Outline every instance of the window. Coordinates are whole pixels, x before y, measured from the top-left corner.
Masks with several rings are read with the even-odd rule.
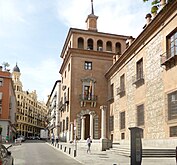
[[[172,126],[174,127],[170,127],[170,137],[177,137],[177,126]]]
[[[2,98],[3,94],[4,93],[0,92],[0,101],[2,101]]]
[[[79,39],[78,37],[78,48],[79,48],[83,49],[84,47],[84,39],[80,37]]]
[[[68,73],[70,70],[70,62],[68,65]]]
[[[168,95],[168,120],[170,120],[177,119],[177,91],[173,92],[169,94]]]
[[[137,88],[144,84],[144,80],[143,69],[143,58],[141,58],[136,64],[136,72],[135,76],[132,77],[133,84],[137,85],[136,86],[136,88]]]
[[[109,130],[112,131],[114,130],[114,116],[110,116],[109,121]]]
[[[109,99],[114,99],[114,84],[111,84],[110,87],[110,92]]]
[[[68,130],[68,126],[69,122],[68,124],[69,120],[67,116],[66,118],[66,130]]]
[[[125,75],[123,74],[120,78],[120,87],[121,91],[125,91]]]
[[[85,85],[84,88],[84,100],[88,100],[89,96],[89,90],[90,86]]]
[[[177,55],[177,30],[174,31],[176,32],[173,32],[167,39],[167,43],[168,41],[167,46],[168,51],[167,58],[168,58],[172,57],[176,55]]]
[[[137,79],[138,80],[143,78],[143,58],[141,58],[137,63],[136,73]]]
[[[88,39],[87,44],[87,49],[89,50],[93,50],[93,40],[92,39]]]
[[[92,70],[92,62],[86,61],[85,60],[85,65],[84,66],[85,70]]]
[[[97,50],[99,51],[103,51],[103,41],[102,40],[98,40],[97,43]]]
[[[65,120],[63,120],[63,133],[65,130]]]
[[[62,132],[62,122],[60,122],[60,132]]]
[[[116,43],[116,54],[121,55],[121,45],[118,41],[118,43]]]
[[[144,105],[143,104],[138,106],[137,107],[137,126],[141,126],[144,125]]]
[[[0,78],[0,86],[3,86],[3,78]]]
[[[106,51],[112,51],[112,42],[110,41],[109,40],[106,44]]]
[[[121,95],[119,96],[122,97],[125,95],[125,75],[123,74],[120,78],[120,87],[117,88],[117,95]]]
[[[123,112],[121,112],[120,115],[120,129],[125,129],[125,111]]]
[[[121,133],[121,139],[125,139],[125,133]]]

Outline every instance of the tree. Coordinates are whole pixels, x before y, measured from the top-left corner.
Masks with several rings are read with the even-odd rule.
[[[152,4],[151,13],[156,13],[160,6],[160,1],[162,0],[152,0],[151,6]],[[145,2],[150,1],[148,0],[142,0]]]
[[[2,64],[4,67],[5,72],[7,70],[7,66],[8,68],[10,66],[8,62],[3,62]]]

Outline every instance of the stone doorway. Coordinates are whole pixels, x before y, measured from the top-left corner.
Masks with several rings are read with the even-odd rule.
[[[90,134],[90,115],[88,114],[83,116],[85,116],[85,137],[84,135],[85,139],[86,140]]]

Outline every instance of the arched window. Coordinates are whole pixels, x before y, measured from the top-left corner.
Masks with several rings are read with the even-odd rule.
[[[84,47],[84,39],[80,37],[79,39],[78,37],[78,48],[79,48],[83,49]]]
[[[103,51],[103,41],[102,40],[98,40],[97,43],[97,50],[99,51]]]
[[[112,42],[111,41],[107,41],[106,46],[106,51],[112,51]]]
[[[116,44],[116,52],[115,53],[119,55],[121,55],[121,45],[118,41]]]
[[[87,49],[89,50],[93,50],[93,40],[92,39],[88,39],[87,44]]]

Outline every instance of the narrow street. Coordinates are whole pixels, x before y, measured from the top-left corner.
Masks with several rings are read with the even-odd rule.
[[[8,149],[11,151],[15,161],[14,162],[15,165],[60,165],[58,164],[65,165],[79,165],[80,163],[75,160],[51,147],[44,142],[42,141],[33,140],[29,141],[26,141],[21,144],[22,145],[17,145],[10,148]]]

